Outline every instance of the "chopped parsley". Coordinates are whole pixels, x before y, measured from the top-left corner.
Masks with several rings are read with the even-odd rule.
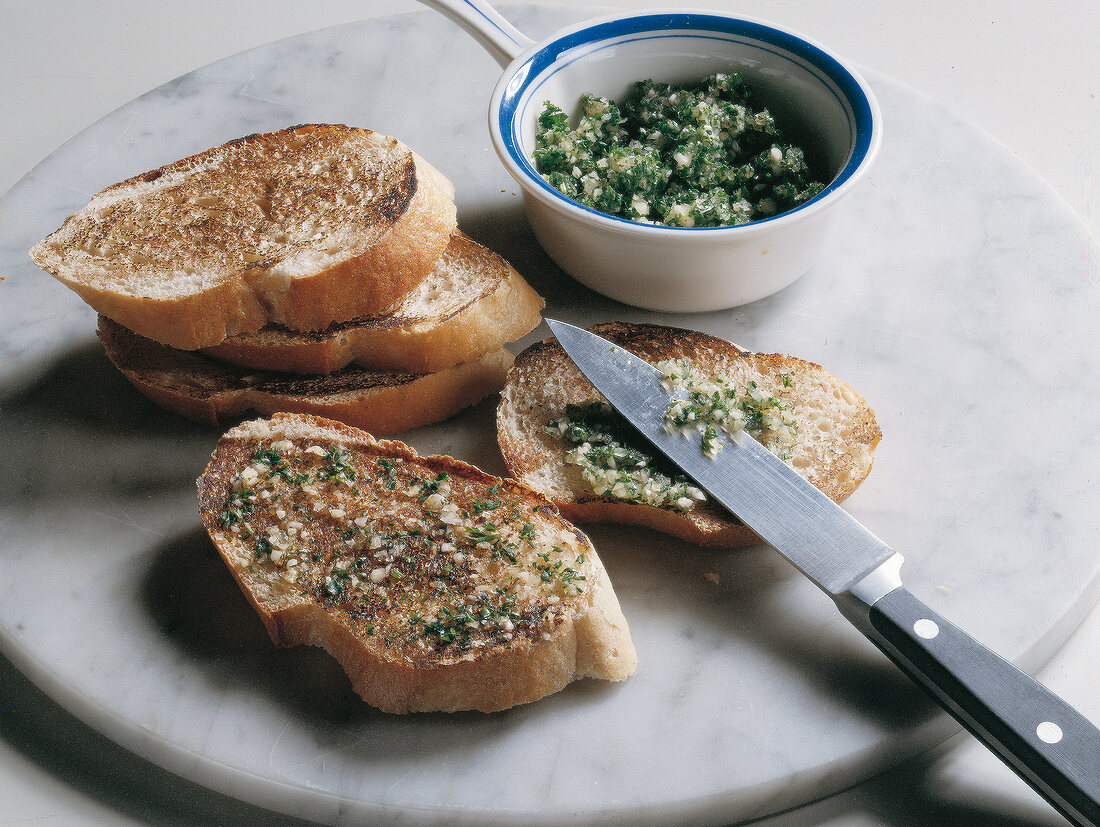
[[[436,611],[434,620],[426,620],[417,613],[409,618],[410,625],[423,627],[412,631],[437,639],[442,644],[467,644],[473,636],[489,629],[511,631],[522,618],[515,605],[516,595],[498,590],[498,599],[494,602],[488,595],[474,602],[463,602],[448,606],[442,606]]]
[[[743,430],[785,461],[790,458],[797,426],[790,413],[791,404],[763,391],[755,380],[750,380],[740,388],[727,376],[709,377],[701,374],[685,359],[660,361],[656,366],[663,373],[665,386],[673,391],[685,391],[687,396],[672,400],[665,414],[665,423],[668,430],[702,434],[701,447],[706,456],[715,457],[721,451],[720,432],[734,434]],[[784,388],[793,387],[793,374],[787,373],[779,377]]]
[[[333,568],[329,575],[325,578],[324,585],[325,590],[330,597],[341,597],[352,582],[352,574],[345,569],[337,568]]]
[[[705,493],[670,463],[638,447],[639,440],[633,428],[606,403],[598,402],[566,406],[563,416],[546,424],[545,431],[567,443],[566,462],[579,467],[583,480],[595,495],[686,512],[705,500]],[[707,456],[716,457],[721,449],[720,435],[744,430],[783,460],[790,458],[797,426],[790,412],[791,404],[764,392],[753,379],[739,387],[728,377],[706,377],[685,360],[658,362],[669,391],[683,391],[683,396],[672,400],[664,416],[666,429],[700,436],[700,447]],[[793,373],[780,376],[783,388],[793,387]]]
[[[715,74],[694,85],[678,86],[646,80],[635,83],[633,93],[621,103],[585,93],[579,100],[580,118],[571,130],[566,112],[548,100],[537,122],[535,163],[545,180],[565,195],[596,210],[635,221],[685,227],[724,226],[746,223],[790,210],[821,192],[824,186],[812,178],[803,149],[787,142],[767,109],[757,106],[753,92],[738,74]]]
[[[440,472],[434,479],[426,481],[422,480],[419,481],[420,491],[418,498],[419,502],[423,502],[432,495],[438,493],[445,493],[449,488],[450,476],[445,472]]]
[[[596,495],[657,506],[667,506],[686,512],[704,498],[703,492],[685,476],[673,470],[670,463],[657,461],[652,455],[636,447],[637,439],[628,423],[606,403],[596,402],[583,405],[566,405],[565,417],[547,423],[546,431],[573,446],[567,451],[566,461],[579,467],[583,477]]]
[[[267,466],[269,473],[281,477],[293,485],[301,485],[309,480],[309,474],[296,474],[291,467],[289,461],[284,458],[280,452],[271,448],[264,448],[261,444],[251,458],[253,462]]]
[[[225,528],[229,528],[253,514],[256,508],[255,493],[249,489],[245,489],[239,492],[234,492],[228,499],[225,507],[219,515],[221,526]]]
[[[582,575],[573,568],[565,565],[560,558],[552,559],[549,552],[540,552],[535,555],[535,559],[531,565],[538,571],[543,582],[550,583],[556,581],[566,586],[572,586],[579,592],[584,591],[579,582],[585,581],[586,577]],[[554,546],[553,551],[559,555],[564,554],[564,550],[559,546]],[[578,563],[582,563],[584,558],[582,554],[578,559]]]
[[[358,474],[354,466],[349,462],[350,452],[335,446],[330,446],[325,449],[325,457],[326,461],[318,473],[319,479],[332,481],[338,484],[342,481],[352,484],[357,480]]]
[[[272,544],[268,538],[260,537],[262,538],[257,539],[254,546],[254,553],[258,559],[270,558],[272,551]]]
[[[217,520],[245,544],[250,570],[286,583],[390,646],[399,646],[404,656],[418,658],[433,650],[463,651],[482,646],[513,646],[516,639],[547,634],[570,608],[565,599],[583,590],[585,558],[553,522],[544,528],[538,520],[539,505],[512,498],[506,484],[475,485],[462,478],[396,457],[362,457],[353,450],[321,445],[298,446],[285,439],[252,446],[243,455],[244,465],[229,485]],[[535,560],[541,542],[562,544]],[[450,500],[454,485],[458,502]]]
[[[397,470],[395,464],[391,461],[385,458],[380,458],[377,464],[383,470],[384,474],[382,481],[384,486],[391,491],[396,489],[397,479]]]

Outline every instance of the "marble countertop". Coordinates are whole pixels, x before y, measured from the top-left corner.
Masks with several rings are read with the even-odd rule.
[[[1001,141],[1055,189],[1095,237],[1100,223],[1091,203],[1095,156],[1100,143],[1100,61],[1090,44],[1100,11],[1087,2],[1062,3],[1055,15],[1019,1],[1000,3],[995,9],[944,2],[914,5],[901,3],[699,2],[690,6],[720,8],[781,23],[827,43],[852,60],[924,94]],[[317,2],[306,9],[284,2],[145,4],[114,1],[100,4],[3,2],[0,59],[7,81],[0,89],[0,118],[4,118],[5,149],[0,159],[0,193],[8,189],[45,156],[77,132],[147,90],[219,58],[290,35],[373,16],[422,9],[413,2]],[[261,811],[197,787],[126,753],[61,710],[6,661],[0,658],[0,823],[154,824],[279,822]],[[774,824],[1060,823],[1051,809],[979,746],[961,736],[946,746],[849,791],[769,821]],[[1092,663],[1100,635],[1100,611],[1094,610],[1060,651],[1039,671],[1039,677],[1094,720],[1100,720],[1100,705]],[[634,4],[606,0],[599,5],[628,7]]]

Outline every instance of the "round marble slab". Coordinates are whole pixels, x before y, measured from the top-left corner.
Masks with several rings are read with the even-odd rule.
[[[314,32],[228,58],[159,88],[117,111],[57,150],[0,200],[0,426],[7,466],[0,490],[0,643],[6,656],[63,706],[128,749],[201,784],[274,810],[326,822],[381,817],[427,823],[725,823],[793,807],[865,778],[945,739],[956,727],[838,616],[834,606],[768,548],[704,552],[653,533],[606,527],[591,530],[628,616],[641,660],[637,675],[620,686],[583,681],[548,699],[499,714],[386,716],[360,703],[336,664],[320,650],[276,650],[213,551],[198,522],[194,485],[220,433],[160,412],[129,387],[107,362],[94,336],[94,313],[30,263],[25,251],[104,185],[240,135],[310,121],[348,122],[399,136],[456,183],[460,226],[507,257],[548,300],[547,313],[583,324],[610,319],[653,320],[715,332],[751,349],[787,352],[819,362],[857,387],[876,408],[884,433],[873,474],[845,506],[909,560],[903,573],[912,592],[1027,670],[1046,660],[1095,602],[1100,571],[1096,470],[1100,465],[1100,431],[1091,422],[1098,386],[1097,248],[1067,207],[1004,149],[943,107],[870,71],[886,120],[884,151],[869,179],[852,198],[824,259],[803,279],[778,295],[741,309],[697,316],[662,316],[619,306],[574,284],[547,260],[525,224],[519,195],[490,149],[484,116],[497,65],[450,22],[426,12]],[[401,435],[422,452],[448,453],[500,474],[490,400],[445,423]],[[538,37],[577,18],[577,12],[538,6],[507,10],[519,29]]]

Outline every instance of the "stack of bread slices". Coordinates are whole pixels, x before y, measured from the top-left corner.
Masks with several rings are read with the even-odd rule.
[[[76,292],[99,314],[99,334],[110,359],[140,391],[162,406],[203,423],[218,424],[253,410],[265,415],[285,411],[324,415],[384,436],[445,418],[501,389],[513,358],[505,346],[537,327],[544,302],[506,261],[458,231],[453,184],[402,142],[366,129],[337,125],[303,125],[235,140],[108,187],[29,252],[33,261]]]

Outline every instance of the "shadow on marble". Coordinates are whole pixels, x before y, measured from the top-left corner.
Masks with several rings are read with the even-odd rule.
[[[54,426],[75,426],[87,431],[105,435],[163,432],[169,419],[181,436],[188,436],[202,427],[171,415],[152,404],[133,388],[107,358],[95,334],[90,331],[87,339],[73,345],[44,366],[38,366],[39,375],[2,400],[0,418],[7,420],[17,417],[35,422],[44,429]]]
[[[256,807],[199,786],[134,755],[71,715],[37,688],[4,657],[0,655],[0,687],[4,687],[0,704],[0,741],[55,781],[91,800],[86,814],[90,823],[100,823],[91,815],[105,810],[138,823],[153,825],[208,824],[277,827],[301,827],[309,823]],[[60,804],[60,812],[77,812],[75,803]]]
[[[1035,794],[1025,801],[1017,797],[1007,800],[1002,795],[982,787],[980,777],[970,784],[944,778],[944,768],[952,753],[971,736],[961,733],[944,744],[871,779],[855,789],[810,806],[807,810],[785,814],[768,823],[770,827],[793,827],[808,823],[836,823],[845,815],[861,822],[904,827],[933,827],[937,825],[966,825],[970,827],[1057,827],[1067,822]],[[822,817],[826,809],[834,815],[830,818]]]
[[[138,757],[88,727],[42,693],[5,658],[0,655],[0,685],[4,690],[0,709],[0,740],[57,782],[95,802],[95,809],[106,808],[124,817],[152,825],[217,824],[227,827],[250,827],[259,823],[271,827],[301,827],[314,823],[282,815],[256,807],[189,782]],[[767,827],[792,827],[830,823],[890,824],[894,827],[930,827],[947,824],[964,824],[976,827],[1055,827],[1065,822],[1039,802],[1027,809],[1015,801],[1010,811],[996,798],[975,787],[944,789],[935,771],[940,751],[922,756],[870,780],[856,790],[840,794],[792,812],[764,820]]]
[[[322,727],[351,726],[373,713],[351,691],[350,683],[334,659],[314,647],[275,648],[261,622],[238,587],[201,526],[196,528],[148,551],[148,567],[141,581],[140,603],[162,638],[204,674],[204,680],[218,692],[233,687],[254,693],[262,704],[273,698],[300,718]]]
[[[216,439],[217,432],[164,411],[139,394],[109,362],[97,340],[70,349],[46,367],[37,379],[23,386],[0,403],[0,430],[10,438],[9,473],[0,478],[0,498],[9,505],[68,510],[73,501],[110,498],[125,501],[176,493],[186,488],[191,489]]]
[[[546,300],[548,313],[556,312],[559,306],[581,306],[598,317],[602,314],[604,319],[637,315],[637,310],[602,296],[574,279],[558,267],[540,247],[528,223],[519,201],[505,208],[475,204],[460,207],[458,215],[459,228],[476,241],[500,255],[518,271],[536,292]]]
[[[817,622],[821,611],[830,617],[835,610],[826,597],[801,582],[802,576],[771,548],[763,545],[739,549],[703,549],[646,529],[591,525],[583,527],[589,533],[626,608],[644,611],[644,606],[674,599],[690,634],[730,645],[754,647],[764,657],[815,685],[818,692],[884,730],[909,730],[943,714],[935,703],[914,694],[912,683],[836,613],[836,622],[823,626]],[[799,604],[782,593],[805,593],[808,605],[804,615]]]
[[[899,774],[893,775],[889,785],[868,798],[867,809],[888,824],[898,827],[927,827],[931,825],[966,825],[970,827],[1056,827],[1067,823],[1048,807],[1038,802],[1030,807],[1025,807],[1014,801],[1010,811],[1003,802],[977,789],[956,789],[947,794],[940,787],[934,773],[928,772],[916,775],[917,783],[912,783],[914,769],[906,767],[907,773],[904,777]]]

